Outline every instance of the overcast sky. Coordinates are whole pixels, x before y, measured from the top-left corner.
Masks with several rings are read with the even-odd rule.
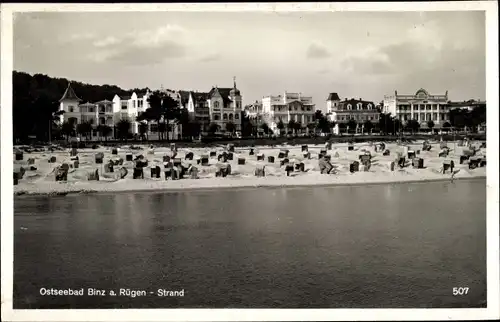
[[[317,107],[323,108],[329,92],[338,92],[341,98],[361,98],[379,103],[387,93],[414,94],[421,86],[433,94],[443,94],[447,89],[451,100],[460,100],[474,98],[485,99],[485,12],[378,12],[374,13],[352,12],[324,13],[210,13],[183,12],[89,13],[51,13],[17,13],[14,18],[14,69],[31,73],[41,73],[94,84],[114,84],[124,88],[147,87],[208,91],[212,86],[231,87],[233,75],[243,96],[244,104],[248,104],[267,95],[277,95],[287,91],[312,95]]]

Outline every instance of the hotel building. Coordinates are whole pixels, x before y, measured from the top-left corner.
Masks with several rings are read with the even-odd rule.
[[[434,122],[434,128],[441,128],[444,123],[449,121],[449,113],[450,107],[448,103],[448,91],[443,95],[431,95],[426,90],[421,88],[413,95],[398,95],[397,91],[395,91],[394,95],[385,96],[383,103],[383,113],[389,113],[403,122],[413,119],[419,122],[422,128],[427,128],[427,122],[431,120]]]

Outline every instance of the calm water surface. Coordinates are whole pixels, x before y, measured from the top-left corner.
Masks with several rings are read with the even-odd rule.
[[[14,308],[54,308],[239,307],[243,308],[286,307],[351,307],[362,308],[385,307],[478,307],[486,304],[486,185],[484,179],[464,182],[280,189],[257,189],[168,193],[129,193],[84,195],[60,197],[22,197],[15,200]],[[155,292],[160,288],[174,290],[184,289],[184,297],[159,297],[155,295],[134,298],[123,296],[88,297],[40,296],[40,288],[92,288],[110,290],[125,288]],[[469,287],[469,294],[462,296],[452,296],[452,287]]]

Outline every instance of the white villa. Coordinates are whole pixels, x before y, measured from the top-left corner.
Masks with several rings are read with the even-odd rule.
[[[99,137],[97,130],[97,125],[109,125],[113,130],[110,136],[114,136],[114,126],[122,119],[127,119],[131,121],[131,134],[139,134],[139,122],[136,121],[136,117],[150,107],[148,101],[151,92],[148,90],[144,92],[134,92],[130,95],[124,96],[115,95],[111,101],[105,100],[93,103],[88,102],[82,103],[84,101],[77,96],[70,82],[60,101],[60,105],[59,110],[66,112],[59,116],[60,123],[67,121],[77,124],[84,122],[89,122],[95,126],[91,134],[91,138]],[[157,125],[155,121],[149,122],[148,135],[157,133]],[[180,127],[175,125],[171,134],[175,139],[180,132]]]
[[[278,131],[277,126],[280,120],[284,123],[285,127],[291,119],[300,123],[304,126],[314,121],[315,104],[313,104],[311,96],[304,96],[300,93],[288,93],[285,91],[284,95],[272,96],[272,95],[262,98],[262,106],[261,108],[264,121],[269,125],[270,129],[274,132]]]

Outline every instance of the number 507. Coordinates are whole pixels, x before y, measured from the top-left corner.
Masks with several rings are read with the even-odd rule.
[[[467,287],[454,287],[453,290],[453,295],[455,296],[460,295],[464,295],[468,294],[469,288]]]

